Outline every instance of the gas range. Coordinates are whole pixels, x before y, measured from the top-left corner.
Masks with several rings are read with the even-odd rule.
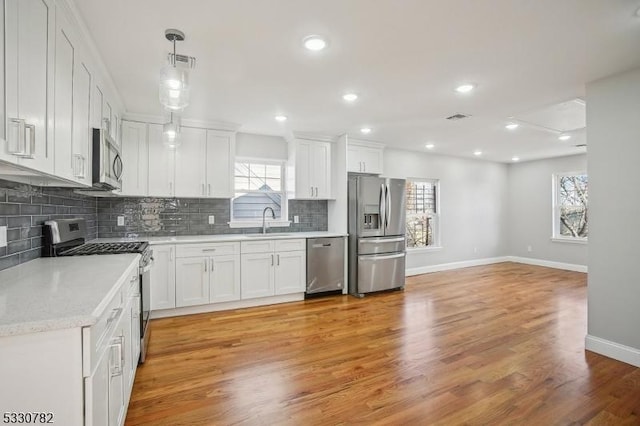
[[[150,270],[153,262],[152,251],[147,241],[101,242],[86,243],[87,233],[85,220],[81,218],[73,219],[62,219],[46,221],[43,232],[45,241],[43,255],[47,257],[101,255],[134,253],[142,255],[139,262],[140,288],[140,320],[141,350],[140,363],[144,362],[150,333],[148,326],[150,317]]]

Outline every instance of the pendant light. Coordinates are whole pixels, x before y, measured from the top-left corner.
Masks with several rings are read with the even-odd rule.
[[[182,111],[189,103],[189,69],[195,64],[195,58],[185,57],[176,54],[176,42],[185,40],[185,35],[182,31],[175,29],[167,29],[164,36],[173,43],[173,53],[169,55],[168,64],[163,67],[161,71],[159,94],[160,103],[171,111]],[[177,62],[180,59],[186,59],[183,61]]]
[[[180,134],[181,130],[180,125],[181,123],[180,116],[176,115],[172,112],[170,114],[170,122],[163,124],[163,141],[164,145],[170,148],[177,148],[181,143],[181,139]]]

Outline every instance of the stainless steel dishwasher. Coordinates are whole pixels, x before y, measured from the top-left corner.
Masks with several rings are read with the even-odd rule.
[[[344,261],[344,237],[326,237],[324,238],[311,238],[307,239],[307,273],[306,296],[335,293],[341,293],[345,285]]]

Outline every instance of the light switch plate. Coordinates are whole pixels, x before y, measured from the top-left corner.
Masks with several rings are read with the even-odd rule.
[[[208,218],[208,222],[211,226],[212,225],[215,223],[215,216],[213,215],[209,215]]]
[[[295,224],[299,223],[299,217],[298,215],[294,215],[294,223],[297,223]]]
[[[118,216],[117,219],[117,226],[124,226],[125,224],[125,220],[124,216]]]
[[[0,226],[0,247],[6,247],[7,245],[7,226]]]

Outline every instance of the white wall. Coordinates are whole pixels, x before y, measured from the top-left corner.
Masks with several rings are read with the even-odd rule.
[[[281,160],[287,160],[288,156],[288,145],[284,138],[277,136],[262,135],[245,133],[236,133],[236,154],[238,157],[257,158]]]
[[[593,82],[587,86],[587,125],[590,198],[589,213],[589,228],[588,327],[587,348],[640,367],[640,275],[638,267],[640,262],[640,227],[637,222],[640,215],[640,192],[638,188],[640,181],[640,68],[632,71]]]
[[[504,224],[508,226],[508,249],[509,255],[586,266],[587,262],[587,244],[582,244],[551,241],[552,231],[552,175],[556,173],[582,171],[587,171],[587,154],[578,155],[513,164],[509,165],[508,180],[508,202],[509,208],[508,221]],[[528,246],[532,246],[532,251],[528,252]]]
[[[506,222],[507,218],[507,185],[508,165],[498,163],[390,149],[385,149],[384,160],[384,176],[400,178],[427,178],[440,180],[440,238],[442,249],[437,251],[410,251],[407,255],[407,269],[427,268],[434,265],[504,256],[509,254],[507,249],[508,243]]]

